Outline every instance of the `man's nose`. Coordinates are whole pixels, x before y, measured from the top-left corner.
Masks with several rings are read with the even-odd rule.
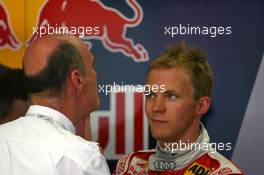
[[[161,97],[157,97],[154,102],[153,111],[156,112],[164,112],[165,110],[165,99]]]

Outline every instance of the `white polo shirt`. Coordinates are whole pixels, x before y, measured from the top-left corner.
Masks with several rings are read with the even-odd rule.
[[[25,117],[22,117],[14,121],[1,125],[0,126],[0,174],[3,175],[78,175],[101,175],[110,174],[108,166],[103,156],[100,151],[97,143],[88,141],[80,137],[75,135],[75,129],[71,121],[63,114],[53,109],[47,107],[36,105],[32,105],[27,112]]]

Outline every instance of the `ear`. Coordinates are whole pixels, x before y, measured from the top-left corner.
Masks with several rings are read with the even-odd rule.
[[[71,71],[70,75],[70,79],[72,84],[74,88],[74,89],[78,90],[82,88],[83,84],[83,80],[82,75],[79,70],[75,69]]]
[[[211,104],[211,98],[207,96],[203,96],[205,97],[201,97],[198,101],[198,104],[196,110],[197,115],[200,116],[204,115],[209,109]]]

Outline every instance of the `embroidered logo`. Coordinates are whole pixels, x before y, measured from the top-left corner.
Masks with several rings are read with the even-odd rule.
[[[185,171],[184,175],[209,175],[213,170],[212,168],[208,168],[203,165],[199,164],[195,162]]]

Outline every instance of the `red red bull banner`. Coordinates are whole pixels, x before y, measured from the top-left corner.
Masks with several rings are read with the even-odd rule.
[[[77,1],[73,0],[59,0],[33,1],[35,0],[20,1],[19,4],[14,0],[9,1],[4,1],[0,2],[0,63],[4,64],[10,67],[21,67],[21,61],[24,49],[29,43],[37,37],[40,37],[47,34],[60,33],[68,33],[73,34],[82,38],[90,49],[92,48],[92,40],[99,40],[102,44],[104,48],[111,52],[119,52],[136,62],[141,62],[148,61],[149,57],[148,52],[141,43],[135,41],[131,38],[127,37],[127,29],[136,27],[142,22],[143,16],[143,10],[136,0],[127,0],[126,5],[132,10],[134,14],[131,18],[127,17],[115,8],[108,7],[100,1],[81,0]],[[15,6],[24,7],[19,10],[15,9]]]

